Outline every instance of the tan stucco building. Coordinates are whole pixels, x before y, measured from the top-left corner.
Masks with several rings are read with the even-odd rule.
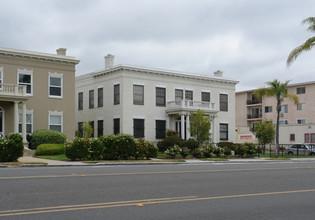
[[[68,139],[74,138],[75,110],[75,65],[80,62],[73,57],[67,56],[65,47],[57,50],[57,54],[51,54],[20,50],[4,48],[0,48],[0,136],[12,133],[21,133],[25,142],[27,133],[32,133],[36,130],[41,129],[50,129],[59,131],[67,135]]]
[[[288,86],[288,94],[297,95],[299,98],[299,104],[295,105],[293,101],[291,101],[287,98],[285,98],[281,105],[279,136],[279,143],[282,144],[305,143],[315,143],[315,103],[314,99],[315,91],[315,82],[304,82],[306,83],[290,84]],[[276,123],[276,101],[274,97],[266,97],[261,101],[257,100],[252,94],[257,90],[246,90],[248,91],[236,92],[236,123],[237,133],[236,138],[237,142],[258,142],[252,132],[254,129],[254,123],[264,120],[270,120]]]

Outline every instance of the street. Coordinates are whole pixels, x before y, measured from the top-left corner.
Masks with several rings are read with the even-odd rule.
[[[0,219],[314,219],[315,189],[315,161],[272,161],[268,162],[246,163],[202,163],[179,165],[147,165],[72,167],[44,167],[22,168],[6,168],[0,169]]]

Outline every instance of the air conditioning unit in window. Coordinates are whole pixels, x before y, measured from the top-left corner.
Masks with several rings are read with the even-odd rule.
[[[282,113],[280,113],[280,117],[283,117],[285,115]]]

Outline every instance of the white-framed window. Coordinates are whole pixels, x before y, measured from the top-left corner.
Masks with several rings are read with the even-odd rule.
[[[61,73],[51,73],[49,72],[48,82],[49,84],[49,97],[54,98],[63,98],[63,74]]]
[[[26,115],[26,133],[29,134],[33,133],[33,110],[27,110]],[[19,124],[18,131],[21,135],[22,133],[22,113],[20,110],[19,115]]]
[[[63,132],[63,112],[51,111],[49,111],[49,127],[48,129],[57,131],[62,132]]]
[[[0,84],[4,83],[3,82],[3,67],[0,67]],[[1,90],[1,86],[0,88]]]
[[[20,85],[25,85],[26,87],[26,94],[30,96],[34,95],[33,94],[33,70],[19,69],[17,69],[17,83]]]
[[[297,110],[305,110],[306,104],[304,103],[299,103],[297,106]]]
[[[283,125],[288,124],[288,120],[284,119],[286,120],[279,120],[279,125]]]
[[[281,105],[281,109],[280,113],[288,113],[288,105]]]
[[[306,119],[297,119],[297,124],[305,124],[306,123]]]

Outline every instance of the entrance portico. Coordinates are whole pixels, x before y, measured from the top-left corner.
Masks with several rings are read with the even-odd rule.
[[[0,119],[1,117],[0,124],[1,122],[0,129],[0,136],[4,136],[11,133],[19,133],[19,106],[21,107],[22,113],[22,132],[23,142],[27,145],[26,134],[26,104],[29,98],[26,94],[26,86],[10,84],[0,84]]]
[[[177,131],[179,135],[182,139],[188,139],[191,137],[190,132],[190,114],[200,109],[204,111],[205,115],[209,116],[209,121],[210,119],[212,124],[210,132],[214,140],[214,119],[218,111],[215,108],[215,104],[213,103],[196,101],[188,100],[178,100],[176,101],[172,101],[167,103],[166,113],[168,114],[168,118],[167,122],[166,129],[169,129]]]

